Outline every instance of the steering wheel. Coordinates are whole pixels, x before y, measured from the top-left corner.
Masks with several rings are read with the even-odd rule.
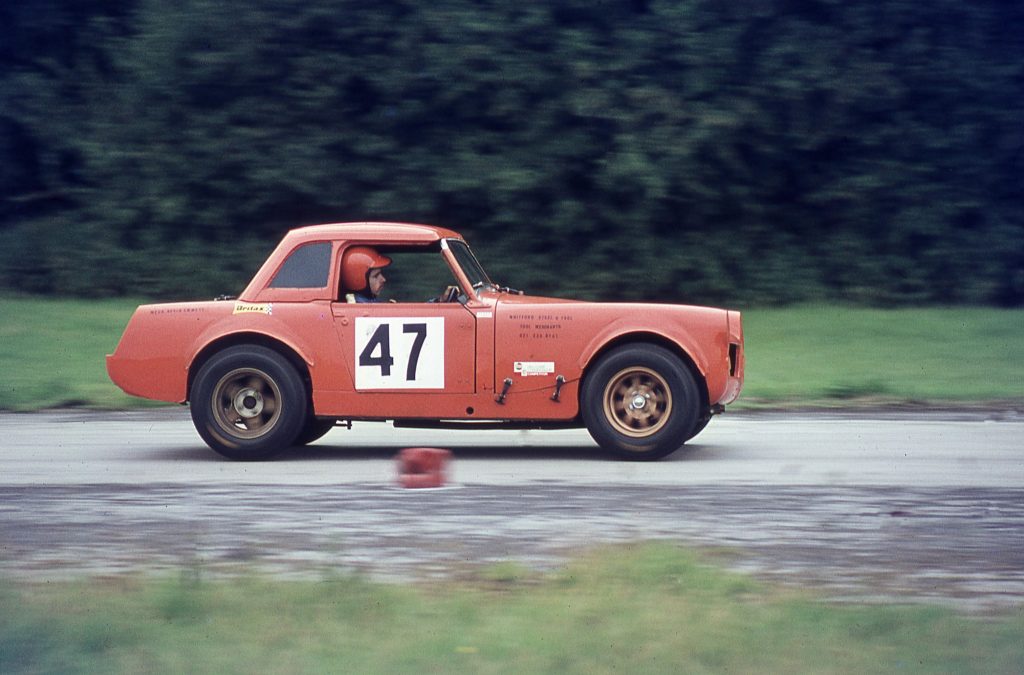
[[[448,285],[439,297],[439,302],[449,303],[458,301],[459,297],[461,294],[461,289],[456,285]]]
[[[434,303],[439,303],[464,302],[460,287],[455,285],[448,285],[440,295],[429,299],[427,302]]]

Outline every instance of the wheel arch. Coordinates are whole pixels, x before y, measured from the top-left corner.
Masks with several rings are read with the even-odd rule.
[[[698,390],[701,397],[701,410],[706,411],[710,409],[710,402],[707,381],[703,374],[690,354],[677,343],[657,333],[639,331],[627,333],[615,337],[604,344],[594,352],[583,366],[578,394],[581,398],[580,405],[582,411],[582,397],[584,389],[583,385],[595,364],[606,354],[620,347],[632,345],[652,345],[664,348],[679,358],[690,371],[698,385]]]
[[[306,361],[293,347],[282,341],[264,334],[255,332],[240,332],[223,336],[212,341],[199,350],[193,359],[189,367],[186,390],[186,399],[191,398],[192,389],[195,377],[209,359],[219,352],[235,346],[252,345],[259,346],[273,350],[286,359],[296,370],[306,389],[307,395],[311,398],[312,384],[311,375]]]

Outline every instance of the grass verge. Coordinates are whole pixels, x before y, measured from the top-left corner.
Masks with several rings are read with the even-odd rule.
[[[1024,361],[1016,356],[1024,346],[1024,311],[983,308],[932,308],[889,310],[827,306],[807,306],[791,308],[753,310],[743,313],[747,359],[746,382],[741,402],[844,405],[878,402],[946,404],[997,401],[1020,404],[1024,399]]]
[[[1024,344],[1024,311],[975,308],[886,310],[807,305],[798,308],[745,310],[744,315],[747,358],[746,383],[741,405],[856,405],[861,403],[913,401],[942,404],[994,401],[1024,402],[1024,361],[1017,356]],[[104,408],[123,408],[146,404],[122,393],[106,377],[104,355],[112,352],[137,302],[125,299],[97,301],[0,297],[0,409],[24,410],[77,405]]]
[[[339,672],[610,673],[633,672],[805,672],[828,673],[907,672],[1024,673],[1024,615],[979,619],[936,608],[834,605],[711,567],[693,554],[667,543],[596,549],[553,574],[484,574],[476,581],[426,587],[383,585],[352,577],[319,581],[271,581],[263,578],[204,580],[191,574],[176,580],[137,579],[125,581],[0,586],[0,672]]]
[[[28,297],[8,298],[0,297],[0,374],[0,409],[29,410],[51,407],[82,406],[113,408],[138,406],[140,402],[120,391],[106,376],[105,355],[114,351],[120,335],[138,302],[126,299],[94,301]]]

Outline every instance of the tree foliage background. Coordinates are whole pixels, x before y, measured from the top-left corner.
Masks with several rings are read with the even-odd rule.
[[[1024,4],[989,0],[879,0],[857,4],[840,0],[555,0],[535,3],[504,0],[247,1],[195,0],[7,0],[0,8],[0,288],[36,293],[192,297],[239,290],[286,228],[317,222],[384,219],[439,223],[463,231],[495,279],[534,292],[608,299],[634,298],[743,304],[830,300],[878,304],[935,303],[1024,304]]]

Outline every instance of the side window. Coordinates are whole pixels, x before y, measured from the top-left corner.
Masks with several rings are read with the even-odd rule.
[[[331,246],[330,242],[317,242],[303,245],[291,253],[280,268],[271,283],[269,288],[322,288],[327,286],[330,268]]]
[[[442,293],[447,286],[457,283],[455,277],[442,256],[439,247],[423,248],[416,250],[387,250],[382,248],[381,252],[392,259],[392,264],[385,268],[384,272],[387,282],[381,294],[383,300],[393,299],[399,302],[426,302]]]

